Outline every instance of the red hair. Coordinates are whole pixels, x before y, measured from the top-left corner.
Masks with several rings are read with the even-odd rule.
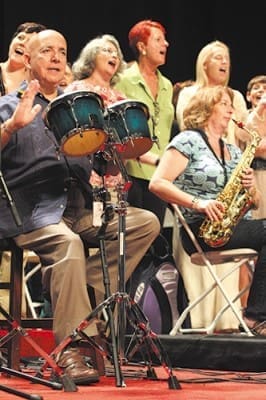
[[[142,20],[133,26],[129,32],[128,37],[129,41],[129,45],[136,56],[138,55],[137,43],[141,41],[142,42],[146,44],[149,37],[151,33],[151,29],[154,28],[160,29],[163,33],[165,36],[166,32],[166,31],[162,24],[156,21],[150,20]]]

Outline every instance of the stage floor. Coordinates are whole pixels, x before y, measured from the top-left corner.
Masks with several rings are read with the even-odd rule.
[[[235,333],[222,334],[218,333],[213,335],[201,334],[179,334],[175,336],[165,335],[158,335],[150,338],[157,350],[163,349],[159,356],[166,355],[170,364],[163,365],[158,362],[158,358],[148,339],[147,344],[154,360],[155,369],[160,371],[159,380],[145,378],[145,364],[139,362],[144,360],[139,350],[135,355],[135,359],[138,363],[138,374],[132,373],[132,367],[125,366],[125,380],[127,388],[116,387],[113,368],[107,369],[105,374],[100,377],[100,383],[94,385],[79,387],[75,393],[69,393],[55,390],[14,377],[5,378],[5,374],[0,372],[0,385],[6,385],[14,390],[18,389],[30,393],[36,393],[47,400],[51,399],[82,399],[95,396],[100,400],[114,398],[121,400],[129,398],[151,400],[156,398],[162,400],[178,399],[182,400],[193,399],[216,400],[247,400],[251,398],[261,400],[265,398],[266,378],[265,374],[266,368],[266,338],[260,337],[249,337],[245,334]],[[51,330],[32,329],[27,332],[39,345],[49,353],[54,350],[53,334]],[[168,367],[173,371],[181,386],[181,391],[170,390],[166,380]],[[21,351],[21,357],[29,357],[36,354],[22,336]],[[36,370],[30,365],[37,365],[35,360],[25,363],[24,372],[30,373]],[[0,400],[18,398],[14,395],[8,394],[0,389]],[[132,337],[126,336],[126,346]],[[26,397],[33,400],[37,397]],[[258,383],[258,385],[250,385],[250,383]],[[229,371],[226,375],[224,371]],[[39,366],[39,357],[37,362]]]

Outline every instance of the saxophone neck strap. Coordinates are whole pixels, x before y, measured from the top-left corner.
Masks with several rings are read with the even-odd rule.
[[[221,161],[217,156],[209,142],[207,134],[202,130],[200,129],[192,129],[200,134],[207,145],[215,157],[218,162],[222,167],[224,172],[225,184],[226,184],[228,180],[227,169],[226,171],[225,160],[225,155],[224,148],[225,144],[222,138],[219,139],[219,142],[221,154]]]

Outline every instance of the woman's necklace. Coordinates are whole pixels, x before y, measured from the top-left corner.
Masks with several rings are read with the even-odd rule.
[[[159,82],[157,73],[149,74],[143,73],[143,76],[146,83],[149,88],[154,99],[156,99],[158,94],[158,82]]]

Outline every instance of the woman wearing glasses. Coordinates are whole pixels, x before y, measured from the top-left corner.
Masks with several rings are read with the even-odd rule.
[[[117,40],[113,35],[108,34],[104,34],[93,39],[87,43],[81,51],[79,56],[73,64],[72,69],[74,80],[65,90],[65,92],[78,91],[84,90],[98,94],[102,98],[104,107],[106,108],[114,103],[125,99],[125,96],[113,87],[118,79],[118,74],[122,72],[126,66],[120,46]],[[94,170],[91,175],[90,182],[95,189],[103,186],[111,192],[114,192],[116,186],[122,179],[120,172],[116,170],[111,174],[97,174]]]

